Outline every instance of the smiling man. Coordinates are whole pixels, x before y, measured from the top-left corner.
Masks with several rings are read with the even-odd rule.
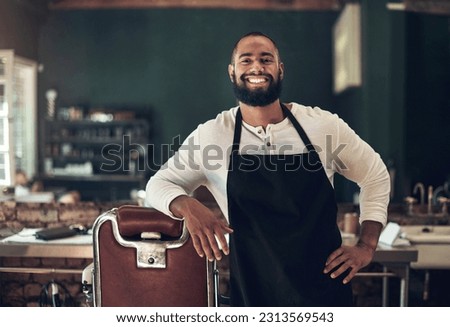
[[[316,107],[309,107],[294,103],[281,103],[280,98],[284,73],[284,67],[274,41],[263,33],[253,32],[242,37],[235,45],[228,71],[239,106],[223,111],[216,118],[198,126],[185,141],[179,150],[148,182],[145,203],[175,218],[184,219],[198,254],[212,260],[222,258],[222,252],[230,256],[231,305],[236,306],[352,306],[351,278],[372,260],[381,230],[386,221],[390,187],[387,170],[379,155],[336,115]],[[336,172],[360,185],[361,229],[358,244],[344,247],[337,224],[337,209],[333,186],[333,176]],[[222,220],[190,194],[201,185],[206,186],[215,198],[226,220]],[[224,236],[230,233],[229,245]]]
[[[242,44],[242,52],[237,55],[238,48],[236,47],[232,54],[231,63],[228,70],[232,81],[235,94],[238,100],[242,102],[255,107],[268,105],[274,102],[279,98],[281,91],[283,69],[283,65],[279,60],[278,50],[274,47],[271,52],[266,52],[263,45],[254,40],[251,42]],[[259,52],[260,58],[255,62],[254,55]],[[236,77],[241,71],[243,72],[241,76]]]

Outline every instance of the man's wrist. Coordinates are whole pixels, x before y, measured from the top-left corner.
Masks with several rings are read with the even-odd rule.
[[[186,201],[190,199],[190,197],[186,195],[180,195],[175,198],[170,202],[169,207],[170,212],[176,217],[179,218],[183,218],[186,206]]]
[[[358,242],[358,246],[366,248],[374,252],[376,249],[378,244],[378,240],[383,226],[380,222],[366,220],[361,224],[361,228],[360,235]]]
[[[357,247],[365,249],[373,253],[376,251],[377,245],[378,244],[368,244],[363,241],[359,240],[356,245]]]

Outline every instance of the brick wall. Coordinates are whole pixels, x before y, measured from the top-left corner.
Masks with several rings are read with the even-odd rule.
[[[58,227],[78,223],[91,226],[94,220],[98,217],[100,213],[122,204],[112,203],[105,203],[81,202],[76,204],[44,203],[17,203],[13,201],[4,201],[0,203],[0,228],[5,229],[10,229],[14,231],[20,230],[25,227],[31,228],[44,227]]]

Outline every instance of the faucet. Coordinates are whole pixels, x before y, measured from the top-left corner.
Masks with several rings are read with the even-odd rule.
[[[420,204],[424,204],[425,203],[424,199],[425,195],[425,188],[424,184],[419,182],[420,183],[416,183],[413,189],[413,194],[416,194],[418,190],[419,192],[420,190]]]
[[[442,214],[445,218],[448,214],[447,204],[450,203],[450,199],[449,199],[445,197],[440,197],[437,199],[440,204],[442,204]]]
[[[407,214],[408,216],[412,216],[414,214],[413,205],[418,201],[413,197],[409,196],[404,199],[407,205]]]
[[[433,202],[435,205],[438,201],[438,197],[439,193],[444,192],[444,198],[446,194],[448,189],[448,182],[447,182],[442,185],[436,188],[433,193]]]
[[[433,214],[432,210],[433,198],[433,186],[429,186],[428,189],[428,211],[428,215],[432,215]]]

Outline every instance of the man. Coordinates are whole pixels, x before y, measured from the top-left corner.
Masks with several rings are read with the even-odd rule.
[[[352,306],[350,281],[360,269],[370,263],[377,245],[380,232],[385,223],[390,188],[387,170],[379,156],[368,144],[363,141],[338,117],[326,111],[293,103],[283,104],[279,99],[285,69],[273,40],[258,31],[242,37],[236,44],[228,70],[240,106],[223,112],[214,119],[200,125],[186,140],[179,150],[150,180],[147,186],[147,205],[152,206],[175,218],[184,218],[196,250],[200,256],[220,260],[223,252],[230,255],[231,304],[236,306]],[[356,246],[343,246],[337,224],[337,210],[332,183],[335,171],[360,185],[361,225],[360,237]],[[231,226],[214,215],[212,211],[190,195],[200,185],[207,186]],[[229,247],[225,236],[230,233]]]

